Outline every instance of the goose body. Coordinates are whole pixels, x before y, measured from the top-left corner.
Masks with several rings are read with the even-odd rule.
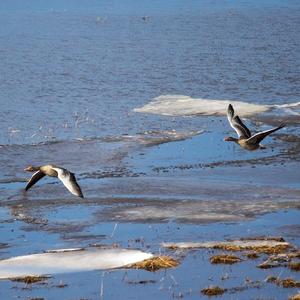
[[[261,141],[270,134],[284,127],[286,125],[284,124],[279,125],[281,126],[264,131],[252,135],[250,131],[241,120],[238,115],[236,115],[235,116],[233,107],[230,103],[227,110],[227,117],[229,122],[231,126],[236,132],[239,138],[229,137],[224,138],[224,141],[231,141],[236,143],[243,148],[247,150],[251,150],[264,149],[265,147],[261,145],[260,144]]]
[[[26,192],[29,189],[37,182],[46,175],[52,177],[56,177],[61,180],[65,187],[73,194],[84,199],[81,189],[76,180],[74,173],[71,172],[66,169],[53,165],[43,165],[45,166],[33,167],[35,166],[30,166],[26,168],[25,167],[25,171],[32,172],[34,172],[27,185],[25,188]]]

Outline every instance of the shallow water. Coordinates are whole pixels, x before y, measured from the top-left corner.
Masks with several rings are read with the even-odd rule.
[[[300,7],[297,1],[266,0],[262,1],[188,1],[143,1],[127,0],[120,3],[108,1],[52,1],[48,3],[32,0],[26,2],[2,0],[0,4],[0,219],[0,258],[36,253],[55,248],[84,247],[94,244],[113,244],[160,253],[162,241],[200,241],[241,237],[248,235],[282,235],[299,247],[299,213],[300,181],[299,160],[300,156],[299,121],[299,21]],[[212,283],[234,287],[241,286],[246,273],[254,280],[264,280],[270,272],[257,270],[256,263],[248,261],[233,267],[210,266],[208,259],[210,254],[206,251],[197,251],[185,256],[181,266],[173,270],[151,274],[141,271],[90,272],[55,276],[46,284],[23,289],[22,284],[6,281],[0,282],[0,297],[90,298],[98,300],[102,281],[105,297],[110,299],[133,298],[176,298],[181,292],[185,297],[199,299],[200,289]],[[286,127],[264,140],[265,150],[248,152],[222,140],[225,136],[234,134],[223,111],[225,100],[242,102],[235,111],[247,117],[245,123],[255,132],[286,122]],[[30,175],[22,170],[29,164],[40,165],[53,162],[74,172],[85,195],[83,200],[72,196],[57,179],[45,178],[25,194],[23,189]],[[262,287],[245,289],[237,294],[224,294],[223,299],[269,296],[282,300],[297,292],[262,283]],[[154,279],[155,283],[145,284],[133,283],[143,279]],[[230,273],[230,280],[220,280],[222,273]],[[250,104],[256,104],[258,109],[249,114]],[[189,95],[187,103],[175,95]],[[287,275],[296,276],[285,269],[276,269]],[[69,284],[64,288],[58,288],[60,280]],[[201,105],[214,98],[213,105]]]

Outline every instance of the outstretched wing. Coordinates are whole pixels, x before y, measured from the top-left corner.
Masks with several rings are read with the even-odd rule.
[[[75,174],[68,171],[68,170],[60,168],[56,167],[58,168],[52,168],[58,173],[58,177],[62,182],[67,189],[73,194],[79,197],[84,198],[80,187],[77,182],[75,176]]]
[[[227,117],[229,122],[231,126],[236,132],[239,138],[247,138],[247,139],[251,137],[251,133],[249,129],[245,126],[241,120],[238,115],[234,116],[234,110],[232,105],[230,103],[227,110]]]
[[[45,174],[39,170],[40,171],[38,171],[33,174],[25,188],[26,192],[29,189],[37,182],[42,178],[46,175]]]
[[[274,132],[286,126],[284,125],[286,124],[281,124],[281,125],[275,128],[261,132],[258,133],[254,135],[247,140],[247,143],[256,144],[261,142],[265,137]]]

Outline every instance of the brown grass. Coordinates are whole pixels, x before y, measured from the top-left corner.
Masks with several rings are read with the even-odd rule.
[[[258,265],[257,264],[257,268],[263,269],[267,269],[274,268],[279,266],[279,264],[277,263],[267,261],[262,263]]]
[[[290,252],[288,255],[288,257],[292,259],[293,258],[300,258],[300,251],[298,250],[294,252]]]
[[[12,281],[20,282],[24,282],[26,284],[31,284],[44,281],[50,278],[46,276],[23,276],[25,277],[20,277],[9,279]]]
[[[203,294],[209,296],[222,295],[225,291],[226,293],[226,289],[221,288],[217,286],[210,286],[210,287],[202,289],[201,292]]]
[[[285,288],[289,288],[300,287],[300,281],[295,281],[295,280],[291,278],[288,278],[280,280],[279,284],[283,286]]]
[[[272,276],[268,276],[266,279],[267,282],[276,282],[278,279],[278,277]]]
[[[269,276],[266,280],[267,282],[271,282],[277,284],[275,285],[282,286],[284,288],[293,288],[300,287],[300,281],[295,281],[295,280],[291,278],[281,279],[278,277],[273,276]]]
[[[255,252],[258,253],[275,254],[282,253],[286,252],[289,247],[290,249],[290,245],[284,245],[264,246],[266,245],[258,246],[247,246],[249,247],[233,245],[222,244],[218,244],[220,245],[216,245],[212,248],[217,249],[229,251],[237,251],[250,250]]]
[[[257,240],[266,241],[270,241],[285,242],[285,239],[283,237],[273,236],[253,236],[251,237],[241,238],[241,240]]]
[[[288,265],[289,268],[294,271],[300,271],[300,262],[290,262]]]
[[[165,268],[171,268],[175,267],[179,265],[179,261],[171,257],[167,256],[157,256],[152,258],[136,263],[127,266],[127,268],[142,269],[149,271],[154,272],[160,269]]]
[[[253,252],[250,252],[246,254],[246,257],[250,259],[255,259],[259,258],[259,255],[257,253]]]
[[[262,237],[257,240],[255,238],[235,240],[228,241],[222,242],[214,242],[184,243],[173,244],[171,243],[163,243],[163,246],[172,249],[177,249],[206,248],[222,250],[227,251],[251,251],[257,253],[274,254],[278,254],[285,253],[294,246],[286,242],[282,242],[285,240],[280,237]]]
[[[229,255],[223,254],[225,255],[217,255],[213,256],[210,258],[210,262],[213,264],[233,264],[241,261],[242,260],[238,257],[234,255]]]
[[[299,293],[295,295],[290,297],[289,300],[300,300],[300,293]]]

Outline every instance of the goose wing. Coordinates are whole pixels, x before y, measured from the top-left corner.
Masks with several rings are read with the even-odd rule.
[[[68,170],[56,167],[52,169],[54,169],[58,174],[58,177],[62,182],[67,189],[73,194],[79,197],[84,198],[80,187],[77,182],[75,176],[75,174],[68,171]]]
[[[46,175],[45,174],[39,170],[40,171],[38,171],[33,174],[25,188],[26,192],[29,189],[37,182],[42,178]]]
[[[247,139],[247,142],[253,144],[257,144],[261,142],[265,137],[274,132],[286,126],[284,125],[286,124],[281,124],[281,125],[275,128],[271,129],[261,132],[258,133]]]
[[[230,103],[227,110],[227,117],[231,127],[235,130],[239,138],[247,138],[247,139],[251,137],[251,133],[249,129],[245,126],[237,114],[235,117],[233,107]]]

